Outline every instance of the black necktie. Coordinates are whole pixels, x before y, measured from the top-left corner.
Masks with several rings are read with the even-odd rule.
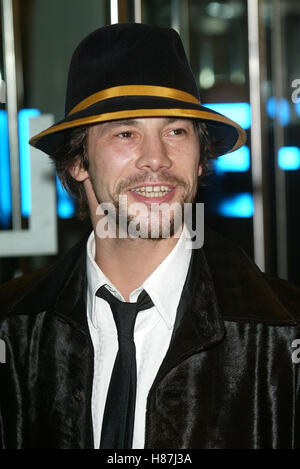
[[[134,423],[136,392],[137,371],[136,370],[136,354],[133,334],[136,317],[139,311],[148,309],[153,306],[153,302],[145,290],[141,292],[136,303],[122,302],[109,292],[104,285],[97,291],[96,295],[106,300],[110,305],[114,318],[117,327],[119,348],[115,361],[112,373],[107,395],[103,418],[100,445],[100,449],[128,449],[132,448],[133,429]]]

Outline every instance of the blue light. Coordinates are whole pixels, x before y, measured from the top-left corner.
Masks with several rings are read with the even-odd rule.
[[[241,193],[236,195],[225,198],[220,204],[218,208],[218,213],[222,216],[226,217],[247,218],[252,217],[254,212],[253,198],[250,193]]]
[[[20,164],[20,179],[21,205],[22,215],[27,218],[31,213],[31,179],[29,138],[29,119],[41,115],[37,109],[21,109],[18,114],[19,140]],[[6,111],[0,109],[0,223],[5,228],[10,226],[12,208],[10,175],[9,152],[8,125]],[[62,218],[69,218],[73,216],[75,211],[75,203],[73,198],[68,194],[57,179],[57,206],[58,216]]]
[[[287,146],[279,149],[278,154],[278,164],[281,169],[286,170],[296,170],[300,168],[300,148],[293,146]]]
[[[297,103],[295,103],[295,110],[297,115],[300,116],[300,101]]]
[[[1,225],[5,228],[9,227],[10,223],[12,207],[11,193],[10,174],[9,152],[8,133],[8,123],[7,114],[5,110],[0,110],[0,221]]]
[[[224,155],[218,158],[215,162],[215,167],[217,172],[226,172],[230,171],[235,172],[244,172],[249,170],[250,166],[250,151],[248,146],[244,146],[237,150],[227,155]]]
[[[30,137],[29,126],[29,119],[36,117],[41,113],[36,109],[21,109],[18,114],[19,138],[20,169],[20,183],[21,201],[21,205],[22,215],[25,217],[29,217],[31,213],[31,178],[30,155],[30,147],[28,142]]]
[[[224,115],[230,119],[238,123],[242,128],[246,129],[250,128],[251,124],[251,108],[249,103],[213,103],[204,105],[210,109],[211,109]]]
[[[278,101],[275,97],[271,97],[267,100],[266,107],[267,113],[270,118],[273,119],[277,118],[281,126],[286,126],[290,121],[290,108],[289,104],[287,100],[283,98],[279,100]]]
[[[276,99],[275,97],[271,97],[267,100],[266,107],[267,112],[268,116],[272,119],[275,119],[276,111]]]
[[[70,218],[74,215],[75,211],[75,203],[73,199],[66,191],[63,187],[58,177],[56,175],[57,197],[57,213],[59,217],[64,219],[69,218]]]

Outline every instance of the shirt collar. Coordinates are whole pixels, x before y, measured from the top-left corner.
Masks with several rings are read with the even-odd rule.
[[[142,287],[146,290],[169,329],[174,325],[177,309],[189,266],[191,255],[191,249],[187,249],[185,242],[188,236],[188,232],[185,224],[180,237],[173,249],[163,261],[144,282]]]
[[[121,295],[99,267],[95,261],[95,240],[94,231],[92,231],[88,239],[87,244],[87,262],[86,266],[87,270],[87,296],[88,294],[87,303],[88,315],[94,327],[96,328],[98,327],[96,314],[96,292],[101,286],[106,285],[112,293],[119,299],[124,301]]]
[[[150,296],[156,308],[169,329],[173,327],[175,321],[177,309],[188,270],[191,256],[191,249],[188,249],[185,241],[191,237],[185,224],[182,232],[175,246],[165,259],[159,265],[143,283],[143,284],[131,292],[130,297],[130,301],[136,301],[138,296],[144,288]],[[122,295],[106,276],[95,261],[95,242],[94,231],[92,231],[87,242],[87,273],[88,315],[94,327],[98,328],[96,313],[96,293],[99,288],[104,285],[120,300],[124,301]]]

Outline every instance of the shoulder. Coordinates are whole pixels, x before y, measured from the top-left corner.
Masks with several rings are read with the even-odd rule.
[[[83,271],[86,259],[86,244],[90,229],[86,235],[65,254],[50,265],[31,273],[15,279],[0,286],[0,319],[4,317],[13,310],[30,312],[46,310],[53,306],[58,296],[68,281],[73,272],[76,265],[79,265]]]
[[[283,305],[288,308],[291,313],[300,323],[300,287],[280,278],[264,274],[263,273],[265,279],[272,289],[276,294]]]
[[[263,273],[242,248],[206,226],[205,234],[204,251],[213,280],[224,319],[235,321],[249,321],[262,322],[277,325],[294,325],[300,322],[300,288],[284,280]]]
[[[48,266],[37,270],[33,272],[22,276],[0,285],[0,302],[1,306],[0,313],[0,319],[8,314],[10,309],[13,305],[19,301],[30,291],[32,291],[47,274],[51,268],[51,266]]]

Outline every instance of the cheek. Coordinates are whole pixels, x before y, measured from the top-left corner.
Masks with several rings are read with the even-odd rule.
[[[118,145],[116,144],[106,153],[106,157],[103,163],[105,167],[106,175],[111,181],[112,177],[115,180],[123,177],[131,171],[134,166],[135,161],[137,156],[136,148],[133,148],[133,146],[125,145]]]
[[[200,160],[199,150],[193,146],[191,146],[191,147],[183,149],[182,150],[179,154],[178,161],[179,159],[179,164],[182,170],[187,176],[188,177],[194,179],[194,177],[197,177],[198,173],[199,166]]]
[[[200,152],[199,143],[196,148],[194,146],[193,151],[193,169],[196,176],[197,178],[198,176],[198,174],[200,162]]]
[[[98,190],[104,190],[110,192],[114,187],[122,175],[124,175],[126,169],[130,163],[132,157],[132,153],[129,157],[124,150],[116,148],[106,148],[102,146],[101,148],[96,148],[92,158],[91,158],[89,171],[94,183],[98,188]]]
[[[107,181],[111,181],[113,184],[116,179],[117,179],[124,173],[125,169],[128,165],[128,164],[127,160],[120,157],[120,153],[119,155],[114,154],[116,155],[110,155],[109,159],[108,159],[104,162],[103,163],[103,176]]]

